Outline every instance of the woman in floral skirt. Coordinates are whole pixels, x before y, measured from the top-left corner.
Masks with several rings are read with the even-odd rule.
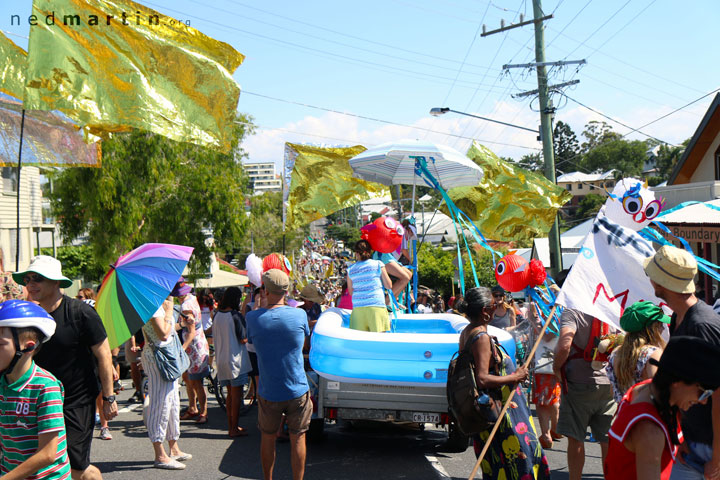
[[[516,369],[510,357],[487,332],[487,326],[494,316],[494,308],[490,290],[485,287],[476,287],[467,292],[461,310],[467,317],[470,323],[463,331],[460,337],[460,349],[469,341],[475,362],[478,387],[484,389],[501,389],[503,403],[507,400],[513,388],[517,391],[504,417],[499,420],[500,425],[481,464],[482,478],[504,480],[534,480],[550,478],[549,466],[541,446],[527,405],[518,385],[528,377],[527,369],[520,367]],[[490,434],[490,429],[472,436],[476,457],[480,454]]]

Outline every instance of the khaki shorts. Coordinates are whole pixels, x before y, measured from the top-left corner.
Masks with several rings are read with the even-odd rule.
[[[568,382],[568,392],[562,394],[557,432],[580,441],[584,441],[589,426],[596,441],[603,443],[608,442],[608,434],[616,408],[611,385],[580,384]]]
[[[278,432],[282,421],[282,415],[285,414],[288,431],[293,434],[301,434],[306,432],[309,428],[311,418],[313,410],[312,402],[308,391],[305,394],[295,399],[279,402],[272,402],[258,396],[258,427],[262,433],[269,434],[274,434]]]

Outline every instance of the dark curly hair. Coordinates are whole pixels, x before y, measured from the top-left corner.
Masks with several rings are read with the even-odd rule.
[[[465,292],[465,295],[456,307],[455,307],[457,311],[466,315],[471,321],[477,319],[481,316],[483,309],[492,304],[492,296],[490,290],[486,287],[475,287]]]
[[[361,261],[367,260],[371,258],[373,253],[373,250],[370,244],[367,240],[360,240],[355,243],[354,250],[358,255]]]

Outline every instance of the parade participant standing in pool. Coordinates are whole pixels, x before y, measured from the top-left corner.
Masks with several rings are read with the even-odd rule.
[[[363,331],[380,332],[390,331],[391,326],[385,302],[383,287],[390,289],[392,285],[386,270],[381,261],[371,259],[373,251],[368,240],[359,240],[355,245],[355,254],[358,261],[348,268],[347,283],[349,291],[352,297],[353,308],[350,319],[350,328]]]
[[[604,471],[606,480],[669,480],[679,442],[678,433],[678,410],[686,411],[695,404],[705,404],[716,388],[720,387],[720,370],[716,367],[720,361],[720,348],[698,338],[680,336],[671,338],[658,363],[657,359],[649,359],[658,368],[654,377],[634,385],[624,396],[610,429],[608,453],[604,463]]]
[[[492,294],[495,307],[495,312],[490,325],[495,327],[504,329],[508,331],[512,330],[516,325],[516,313],[510,304],[505,301],[506,292],[502,286],[498,285],[492,288]]]
[[[527,404],[517,385],[527,379],[529,373],[525,367],[515,368],[513,362],[507,354],[495,344],[495,339],[488,334],[487,327],[493,315],[495,306],[491,299],[490,291],[485,287],[476,287],[467,291],[461,309],[470,322],[460,335],[459,348],[463,349],[469,340],[476,367],[475,371],[478,388],[489,389],[501,389],[503,402],[507,401],[512,389],[517,389],[513,399],[513,408],[509,408],[504,417],[497,421],[501,422],[482,463],[483,478],[504,478],[511,480],[550,479],[550,473],[547,460],[539,443],[534,425]],[[473,436],[473,443],[476,456],[480,453],[491,431],[487,430]]]

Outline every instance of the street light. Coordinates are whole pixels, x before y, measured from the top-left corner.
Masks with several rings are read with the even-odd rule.
[[[534,130],[529,128],[500,121],[476,115],[455,110],[445,107],[435,107],[430,110],[430,115],[435,116],[440,116],[446,113],[451,112],[483,120],[504,125],[507,126],[532,132],[538,134],[538,141],[539,139],[539,130]]]

